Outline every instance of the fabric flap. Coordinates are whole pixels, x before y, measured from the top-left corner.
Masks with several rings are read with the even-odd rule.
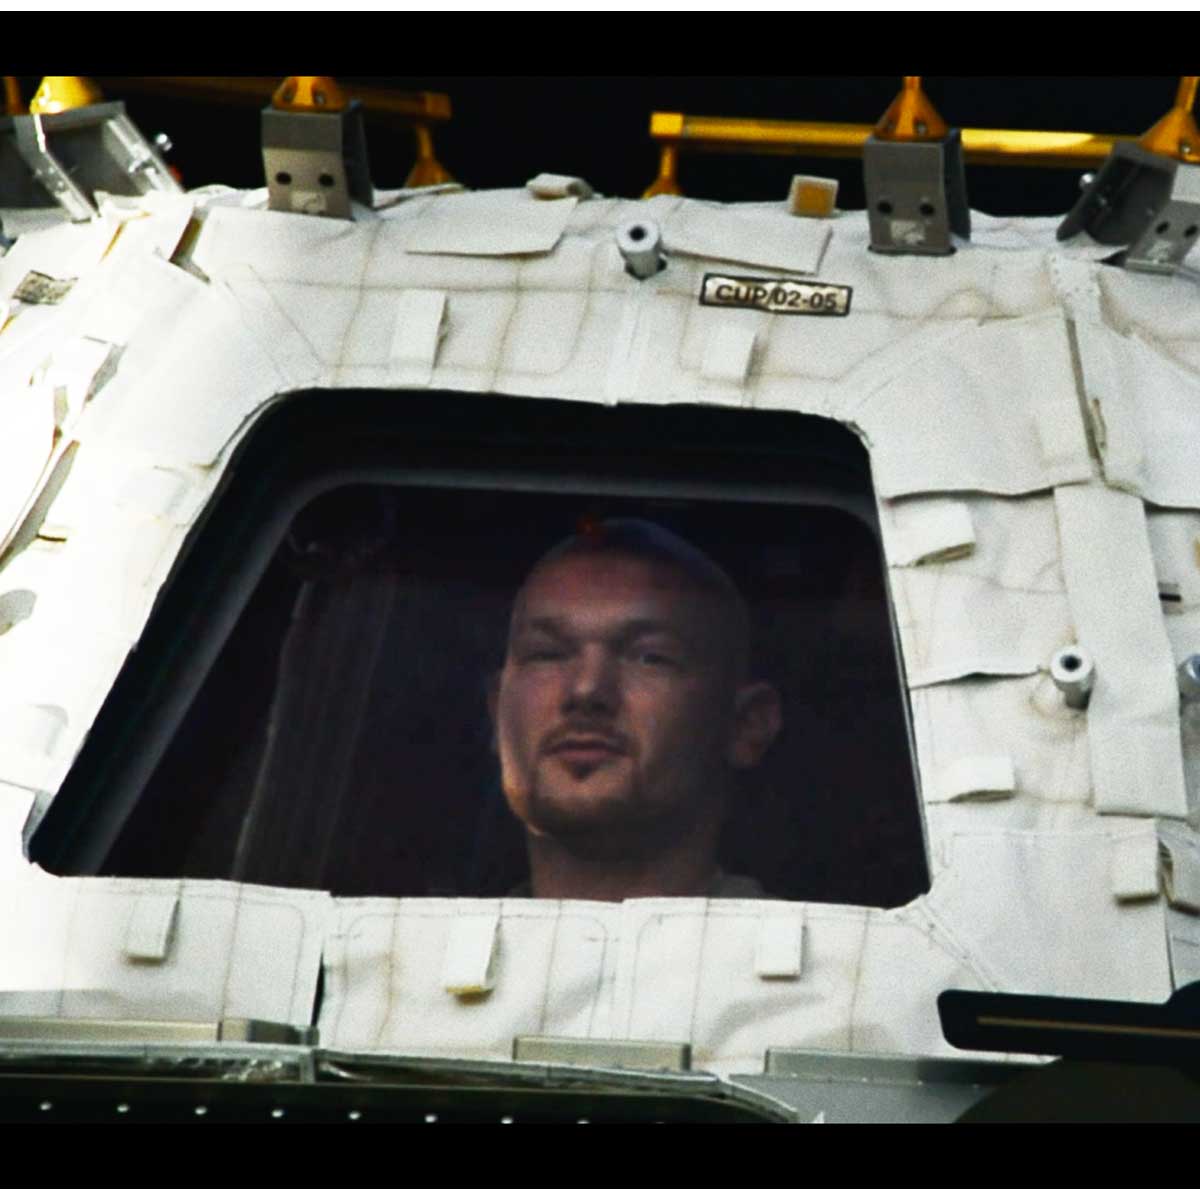
[[[1012,796],[1016,790],[1015,774],[1012,759],[1006,755],[961,757],[939,766],[926,796],[929,802],[1000,799]]]
[[[748,373],[755,342],[755,330],[731,324],[721,324],[706,346],[700,370],[701,377],[709,381],[737,384],[743,383]]]
[[[420,220],[405,224],[403,237],[405,251],[417,254],[454,254],[488,256],[547,253],[557,244],[566,228],[578,199],[573,196],[548,200],[537,199],[524,189],[492,192],[452,194],[432,197],[422,212]]]
[[[1120,901],[1132,901],[1153,898],[1159,894],[1159,844],[1157,834],[1152,826],[1144,831],[1111,839],[1110,879],[1113,896]]]
[[[494,975],[498,946],[499,908],[490,912],[459,915],[454,919],[449,932],[442,973],[442,986],[449,993],[461,996],[479,995],[492,991],[495,981]]]
[[[757,211],[753,215],[740,213],[725,206],[715,206],[685,199],[663,222],[663,247],[670,253],[742,263],[802,274],[811,274],[819,270],[821,261],[832,234],[828,224],[816,222],[798,222],[782,206],[778,213]]]
[[[755,974],[762,979],[799,979],[802,971],[804,923],[802,913],[797,911],[792,913],[766,916],[760,921],[755,953]]]
[[[124,955],[128,960],[143,962],[163,962],[169,954],[178,920],[179,896],[177,891],[169,894],[146,893],[139,896],[133,904],[123,944]]]
[[[1063,318],[1057,313],[1046,316],[989,322],[974,328],[910,363],[845,415],[867,435],[876,490],[885,497],[937,492],[975,491],[1014,496],[1062,483],[1088,479],[1094,474],[1078,400],[1071,351]]]
[[[411,289],[403,291],[398,298],[396,320],[391,346],[391,359],[393,366],[402,369],[406,368],[426,382],[430,379],[441,339],[445,332],[446,294],[441,291]]]
[[[888,546],[888,563],[893,566],[909,566],[950,560],[965,557],[973,551],[976,538],[969,507],[965,502],[946,498],[917,498],[900,505],[890,505],[894,528]]]

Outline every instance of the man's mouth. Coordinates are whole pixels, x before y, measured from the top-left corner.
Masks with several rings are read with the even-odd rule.
[[[617,739],[599,735],[574,734],[561,737],[552,742],[548,750],[549,755],[570,765],[587,766],[596,765],[625,754],[624,744]]]

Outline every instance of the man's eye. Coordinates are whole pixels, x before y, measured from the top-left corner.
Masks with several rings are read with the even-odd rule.
[[[551,662],[564,660],[566,653],[562,648],[547,646],[527,648],[522,657],[527,662]]]
[[[660,650],[642,648],[633,650],[633,657],[638,664],[650,667],[663,668],[672,668],[678,666],[678,660],[672,655]]]

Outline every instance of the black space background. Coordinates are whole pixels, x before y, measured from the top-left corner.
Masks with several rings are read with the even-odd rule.
[[[313,14],[300,14],[312,36],[285,35],[307,46],[282,55],[272,43],[269,59],[247,61],[248,31],[267,14],[233,14],[240,71],[228,68],[229,48],[205,56],[203,42],[191,46],[186,68],[147,49],[138,66],[120,64],[127,75],[150,66],[200,76],[240,73],[279,77],[310,64],[330,72],[343,84],[447,93],[454,117],[434,133],[438,157],[456,178],[471,188],[516,187],[541,170],[582,176],[604,195],[639,196],[656,175],[658,153],[648,134],[650,112],[661,109],[700,115],[874,123],[900,88],[899,74],[729,76],[725,75],[353,75],[348,72],[381,52],[370,31],[377,27],[397,59],[428,60],[423,38],[410,42],[398,14],[359,14],[329,24],[332,48],[326,51]],[[1150,127],[1172,104],[1179,76],[981,74],[924,76],[927,93],[950,124],[962,127],[1063,130],[1136,135]],[[251,188],[263,184],[257,110],[252,104],[190,101],[123,87],[88,62],[107,99],[121,99],[144,134],[167,133],[175,145],[169,157],[189,187],[216,182]],[[725,201],[782,199],[795,172],[839,178],[839,208],[862,207],[861,163],[852,159],[689,155],[681,161],[681,183],[688,196]],[[968,187],[972,208],[991,213],[1064,213],[1077,198],[1080,170],[968,166]],[[541,39],[560,27],[558,14],[515,18],[515,30],[493,14],[461,14],[462,22],[483,30],[458,57],[463,62],[507,63],[513,55],[499,48],[536,28]],[[411,133],[393,118],[368,114],[367,133],[373,181],[378,188],[401,186],[413,159]],[[601,13],[588,26],[571,17],[575,34],[545,44],[544,63],[628,59],[628,54],[603,54],[623,14]],[[659,13],[636,18],[663,33],[640,35],[648,46],[663,46],[647,57],[690,65],[667,31],[680,23],[680,15]],[[1047,58],[1067,14],[1036,19],[1041,56]],[[994,27],[1010,38],[1033,19],[1029,14],[999,14]],[[431,43],[442,61],[451,58],[448,18],[442,17]],[[718,57],[720,23],[702,23],[706,61]],[[799,31],[778,15],[750,14],[745,23],[765,20],[793,40]],[[988,39],[973,35],[971,59],[996,56]],[[744,29],[732,42],[731,58],[748,62]],[[910,68],[921,55],[900,49],[896,69]],[[862,55],[883,67],[878,37]],[[1064,64],[1086,69],[1087,57],[1073,51]],[[39,78],[19,76],[27,102]],[[313,61],[314,42],[330,55],[330,63]],[[853,45],[841,47],[837,57],[852,59],[860,54]],[[878,22],[879,14],[859,14],[863,22]],[[494,30],[496,54],[486,52]],[[975,16],[970,29],[988,28]],[[796,57],[808,58],[800,39]]]

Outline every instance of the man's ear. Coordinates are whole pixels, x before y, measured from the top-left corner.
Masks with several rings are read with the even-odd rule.
[[[759,682],[741,686],[736,692],[734,722],[726,756],[730,765],[739,769],[747,769],[758,765],[774,741],[782,726],[782,702],[778,691],[771,683]]]

